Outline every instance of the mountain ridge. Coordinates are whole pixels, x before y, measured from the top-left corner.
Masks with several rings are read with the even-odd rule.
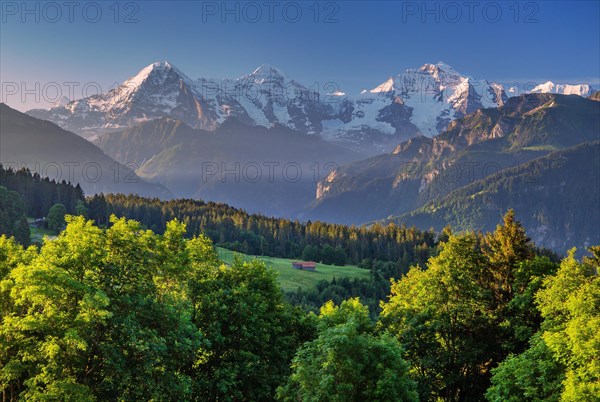
[[[103,192],[123,193],[125,194],[134,193],[146,196],[168,199],[173,197],[169,190],[158,184],[149,183],[141,179],[130,166],[118,163],[93,144],[77,135],[61,128],[52,122],[41,120],[15,110],[0,102],[0,162],[7,168],[20,169],[24,166],[45,176],[54,176],[59,181],[63,180],[80,184],[87,195]]]
[[[411,212],[387,219],[384,221],[431,228],[440,230],[449,224],[454,231],[476,230],[486,232],[494,229],[498,218],[510,207],[520,219],[533,241],[539,246],[547,247],[564,254],[573,246],[582,250],[600,241],[600,228],[596,225],[600,218],[600,141],[586,142],[550,153],[515,167],[509,168],[462,187]],[[585,197],[577,192],[586,187]],[[586,175],[572,173],[586,171]]]
[[[421,134],[432,136],[442,130],[453,118],[461,116],[475,108],[497,106],[505,101],[506,96],[501,85],[460,75],[446,63],[426,64],[417,69],[408,69],[404,73],[392,76],[389,91],[384,91],[381,84],[378,91],[351,96],[339,91],[322,94],[301,84],[274,66],[261,65],[251,73],[236,79],[191,79],[169,61],[151,63],[110,92],[66,103],[61,101],[49,109],[34,109],[27,112],[32,116],[52,121],[64,128],[91,139],[106,132],[121,130],[152,119],[170,117],[180,120],[191,127],[214,131],[229,118],[234,117],[245,124],[269,127],[279,124],[306,135],[319,135],[326,139],[368,154],[375,154],[391,150],[397,143]]]
[[[600,106],[597,102],[575,95],[541,94],[529,94],[509,99],[505,105],[494,109],[481,109],[449,124],[446,131],[433,138],[416,137],[402,143],[392,152],[342,166],[317,184],[316,198],[305,211],[304,219],[332,219],[338,223],[357,224],[409,212],[436,198],[497,171],[521,164],[553,151],[597,139],[600,132]]]

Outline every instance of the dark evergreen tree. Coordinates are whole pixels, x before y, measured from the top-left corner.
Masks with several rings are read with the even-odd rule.
[[[30,230],[29,225],[25,216],[26,215],[22,215],[20,219],[16,223],[14,234],[15,240],[22,245],[26,247],[30,245],[31,239],[31,234]]]

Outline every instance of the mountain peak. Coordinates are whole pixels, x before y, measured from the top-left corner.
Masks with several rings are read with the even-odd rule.
[[[68,97],[64,96],[62,96],[62,97],[51,105],[49,109],[50,109],[54,107],[63,107],[70,103],[70,99]]]
[[[177,74],[186,79],[189,80],[184,74],[171,63],[167,61],[157,61],[147,66],[142,69],[134,76],[129,79],[124,83],[129,86],[133,86],[137,87],[143,82],[154,72],[166,72],[173,71]]]
[[[145,68],[156,69],[168,69],[173,67],[172,65],[169,61],[163,60],[165,61],[157,61],[145,67]]]
[[[385,82],[381,84],[377,87],[369,91],[372,93],[384,93],[391,92],[394,88],[394,81],[393,77],[389,77]]]
[[[443,70],[450,73],[454,73],[458,75],[460,75],[453,67],[442,61],[438,61],[436,64],[436,66],[442,70]]]
[[[441,61],[435,64],[427,63],[420,67],[418,71],[437,75],[441,72],[454,75],[460,75],[454,68],[447,64]]]
[[[249,75],[256,77],[264,78],[283,77],[281,78],[287,77],[287,74],[275,67],[271,65],[267,64],[262,64]]]

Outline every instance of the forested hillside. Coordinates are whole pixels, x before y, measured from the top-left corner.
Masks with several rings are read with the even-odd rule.
[[[568,249],[574,245],[587,246],[600,243],[600,209],[600,142],[580,144],[581,145],[552,153],[522,165],[495,174],[456,190],[444,197],[430,202],[418,210],[390,220],[419,227],[430,227],[439,230],[448,225],[459,231],[475,228],[486,231],[492,230],[497,220],[503,213],[503,205],[511,205],[536,243],[551,248],[557,252],[566,253]],[[573,189],[583,189],[585,196]],[[575,174],[575,172],[585,172],[585,174]]]
[[[409,223],[423,229],[433,227],[438,230],[449,224],[458,229],[489,231],[509,208],[515,209],[537,244],[564,253],[573,246],[582,248],[600,241],[600,234],[594,226],[598,226],[597,201],[600,197],[598,178],[599,148],[588,144],[600,141],[600,103],[580,96],[545,93],[533,93],[510,98],[504,105],[497,108],[480,109],[450,123],[444,132],[433,138],[418,137],[399,144],[394,152],[339,167],[318,184],[316,198],[303,217],[347,224],[360,224],[379,220]],[[584,191],[585,197],[578,196]]]
[[[408,264],[418,261],[426,262],[435,243],[435,233],[395,224],[376,224],[370,227],[358,227],[316,222],[304,223],[249,213],[224,204],[186,199],[163,201],[134,196],[114,195],[97,195],[88,199],[89,207],[89,216],[99,224],[108,224],[108,218],[113,213],[120,217],[138,220],[147,227],[161,233],[169,220],[176,218],[186,223],[188,235],[205,234],[218,245],[248,254],[264,255],[288,258],[301,258],[304,253],[318,260],[328,259],[336,253],[336,249],[345,256],[346,260],[354,264],[363,263],[363,260],[399,261]]]
[[[437,235],[391,224],[356,228],[317,222],[304,224],[249,214],[225,205],[187,200],[162,201],[122,195],[95,196],[84,200],[80,189],[67,183],[55,183],[25,171],[1,170],[0,207],[4,233],[0,237],[0,392],[6,401],[29,400],[214,400],[467,401],[593,401],[599,393],[600,374],[596,362],[600,330],[600,246],[591,247],[580,262],[572,249],[559,265],[557,256],[535,247],[511,209],[500,224],[490,233],[454,232],[448,227]],[[249,247],[254,235],[276,253],[300,253],[300,257],[335,258],[341,251],[348,261],[355,257],[369,273],[368,278],[340,278],[283,294],[275,272],[260,260],[231,259],[226,266],[219,258],[211,237],[231,246]],[[25,215],[50,206],[50,216],[60,200],[70,207],[66,228],[57,237],[26,249],[4,223],[9,216],[20,222]],[[114,215],[139,215],[143,223]],[[570,164],[566,154],[553,160]]]
[[[170,220],[162,234],[156,234],[135,221],[111,216],[107,230],[82,217],[69,217],[66,229],[54,240],[26,249],[2,235],[0,239],[0,391],[3,400],[124,400],[263,400],[416,401],[420,400],[475,401],[594,401],[600,392],[600,374],[597,363],[600,328],[600,247],[590,248],[591,255],[578,262],[571,252],[559,265],[538,253],[511,212],[492,234],[446,234],[439,254],[394,282],[380,315],[373,317],[358,298],[323,305],[318,315],[305,313],[286,302],[272,272],[259,261],[221,265],[211,241],[205,235],[187,238],[185,223]]]
[[[26,246],[29,245],[30,239],[30,231],[26,216],[27,206],[26,202],[17,192],[8,190],[4,187],[0,185],[0,234],[5,234],[8,236],[14,236],[17,242]]]
[[[15,171],[11,169],[5,169],[0,163],[0,185],[19,194],[25,202],[27,215],[36,218],[45,217],[52,205],[59,203],[64,205],[68,213],[73,214],[75,213],[78,202],[85,202],[84,193],[79,184],[75,185],[64,181],[58,182],[49,179],[45,177],[43,178],[37,173],[33,173],[25,169]]]
[[[17,171],[6,169],[0,163],[0,235],[14,236],[17,242],[25,246],[29,245],[31,241],[31,231],[27,218],[43,218],[49,215],[51,208],[55,205],[64,209],[63,216],[66,212],[73,214],[85,207],[85,198],[82,190],[79,185],[74,186],[63,181],[59,183],[24,169]],[[60,222],[56,226],[63,226]]]

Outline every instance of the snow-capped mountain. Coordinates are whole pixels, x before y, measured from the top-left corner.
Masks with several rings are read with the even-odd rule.
[[[237,79],[191,79],[169,62],[156,62],[142,69],[138,74],[122,83],[119,87],[106,93],[66,103],[58,103],[48,110],[34,109],[27,113],[36,117],[52,121],[89,139],[104,132],[126,128],[151,119],[173,117],[194,128],[214,130],[227,119],[232,117],[248,125],[271,127],[279,124],[305,134],[322,135],[325,139],[343,144],[367,153],[389,151],[402,141],[420,134],[431,137],[444,129],[450,121],[480,108],[493,107],[504,104],[506,96],[501,85],[461,75],[445,63],[427,64],[390,78],[374,89],[350,96],[338,90],[325,96],[302,85],[275,67],[264,64],[251,73]]]
[[[170,116],[180,119],[189,124],[210,128],[217,117],[214,112],[197,94],[192,81],[168,62],[157,62],[143,68],[140,72],[109,92],[70,102],[65,105],[59,104],[47,110],[36,109],[28,112],[32,116],[52,121],[64,128],[88,138],[103,132],[131,126],[143,121],[159,117]]]
[[[321,121],[332,112],[320,100],[318,93],[310,90],[291,78],[287,74],[272,66],[262,65],[251,73],[238,79],[212,80],[200,79],[195,82],[195,86],[203,98],[213,105],[219,117],[218,124],[222,123],[227,117],[234,117],[248,124],[269,127],[279,124],[306,134],[319,134],[322,130]]]
[[[591,95],[594,91],[589,84],[556,84],[551,81],[546,81],[548,82],[538,85],[531,90],[530,93],[553,93],[569,95],[578,95],[584,97]]]
[[[168,62],[158,62],[145,67],[136,75],[109,92],[64,104],[56,104],[48,110],[35,109],[27,112],[35,117],[50,120],[69,130],[90,138],[102,133],[132,126],[148,120],[165,117],[173,117],[195,128],[214,130],[227,118],[234,117],[247,124],[270,127],[277,123],[308,134],[320,133],[323,107],[317,95],[291,79],[284,73],[271,66],[263,65],[250,74],[237,79],[199,79],[194,81]]]
[[[386,135],[392,140],[398,142],[420,134],[430,137],[439,133],[453,120],[480,108],[498,107],[504,104],[507,98],[502,85],[461,75],[445,63],[439,62],[435,64],[426,64],[417,69],[409,69],[399,75],[392,77],[370,91],[363,90],[358,98],[346,98],[341,102],[336,118],[324,122],[324,136],[328,139],[347,142],[361,139],[359,135],[371,132]]]

